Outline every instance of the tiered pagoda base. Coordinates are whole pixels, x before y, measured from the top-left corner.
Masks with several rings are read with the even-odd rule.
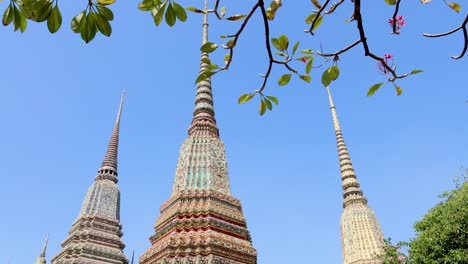
[[[240,201],[233,197],[214,190],[181,190],[172,196],[160,208],[161,214],[155,225],[155,234],[150,237],[152,245],[140,258],[140,264],[257,264],[257,254],[251,243],[251,238],[247,228]]]
[[[51,260],[53,264],[101,264],[105,263],[112,264],[127,264],[128,260],[121,250],[126,246],[121,241],[121,224],[116,220],[99,217],[80,217],[72,226],[69,237],[62,243],[63,248],[61,252]]]

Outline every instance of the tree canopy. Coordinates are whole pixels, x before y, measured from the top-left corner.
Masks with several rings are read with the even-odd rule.
[[[457,186],[455,190],[442,194],[445,200],[435,206],[420,220],[415,224],[416,238],[409,243],[410,248],[409,251],[410,258],[417,263],[468,263],[468,181],[465,181],[461,186]],[[464,175],[468,177],[468,169]]]

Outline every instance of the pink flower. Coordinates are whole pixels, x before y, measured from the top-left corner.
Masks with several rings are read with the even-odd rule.
[[[403,255],[399,255],[397,259],[397,260],[402,262],[406,260],[406,257]]]
[[[301,57],[301,61],[304,63],[308,62],[307,61],[307,59],[303,57],[302,59]]]
[[[393,68],[394,58],[393,54],[387,53],[384,55],[383,61],[391,68]],[[389,70],[385,67],[383,62],[382,61],[378,61],[380,62],[377,62],[377,67],[379,72],[385,75],[389,74]]]
[[[391,17],[388,21],[389,26],[390,26],[392,29],[395,23],[396,29],[396,31],[399,32],[402,27],[406,25],[406,22],[404,17],[400,15],[401,16],[397,16],[395,20],[392,18]]]

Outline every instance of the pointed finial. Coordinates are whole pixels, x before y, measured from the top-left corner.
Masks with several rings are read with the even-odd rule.
[[[35,262],[35,264],[46,264],[46,258],[45,258],[47,246],[48,244],[48,239],[49,235],[47,233],[44,245],[40,254],[40,255]]]
[[[201,81],[197,84],[197,88],[192,123],[189,129],[189,136],[196,132],[199,133],[205,133],[205,132],[213,134],[218,137],[219,131],[216,124],[213,99],[211,83],[211,78],[206,78],[205,80]],[[208,5],[208,0],[204,0],[204,8],[203,27],[202,40],[203,44],[208,43],[208,12],[209,14]],[[207,60],[209,61],[208,53],[202,51],[199,73],[200,74],[206,71],[208,66]]]
[[[124,101],[125,93],[123,89],[121,97],[118,111],[116,119],[114,126],[105,156],[102,162],[97,179],[101,179],[104,174],[108,174],[105,172],[111,173],[111,177],[103,177],[106,179],[116,180],[117,172],[117,157],[118,151],[119,135],[119,131],[121,116]]]
[[[46,237],[44,245],[40,256],[43,257],[45,257],[46,252],[48,243],[49,235],[48,233],[46,236]]]
[[[204,3],[204,8],[203,25],[203,31],[202,40],[202,44],[204,44],[208,42],[208,25],[209,27],[208,20],[208,0],[205,0]]]
[[[131,264],[134,264],[134,259],[135,251],[133,250],[131,261]]]
[[[351,204],[358,203],[366,205],[367,204],[367,200],[364,196],[359,184],[350,158],[349,153],[344,141],[340,125],[331,93],[329,88],[327,85],[326,89],[328,94],[329,101],[334,127],[337,142],[338,152],[340,167],[342,182],[343,196],[343,207],[346,207]]]
[[[119,108],[115,124],[120,123],[120,119],[123,106],[124,98],[126,93],[124,88],[121,95],[121,97],[119,107]]]

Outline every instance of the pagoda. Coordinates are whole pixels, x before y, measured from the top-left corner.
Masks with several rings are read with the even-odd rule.
[[[121,239],[122,235],[122,226],[120,222],[120,192],[117,185],[118,180],[117,161],[120,120],[125,92],[123,91],[117,116],[108,147],[106,153],[93,184],[88,190],[82,205],[79,215],[72,225],[68,236],[62,243],[62,250],[51,260],[52,264],[100,264],[104,263],[113,264],[127,264],[128,260],[122,252],[125,246]]]
[[[171,195],[168,200],[161,205],[160,214],[155,223],[154,228],[155,232],[150,238],[152,245],[139,259],[139,264],[257,264],[257,254],[252,245],[250,234],[247,228],[240,201],[231,195],[225,150],[224,144],[220,138],[215,118],[211,82],[210,77],[198,83],[196,91],[195,105],[191,125],[188,130],[188,137],[182,145],[179,156]],[[203,44],[208,42],[208,17],[207,0],[205,0],[205,6],[203,26]],[[208,54],[203,52],[201,56],[200,73],[204,71],[207,67]]]
[[[343,264],[375,264],[383,262],[377,256],[383,252],[384,237],[378,220],[373,210],[367,206],[367,200],[364,196],[357,179],[347,148],[345,144],[332,97],[329,87],[326,87],[336,136],[343,191],[343,212],[341,216],[341,236],[343,255]]]

